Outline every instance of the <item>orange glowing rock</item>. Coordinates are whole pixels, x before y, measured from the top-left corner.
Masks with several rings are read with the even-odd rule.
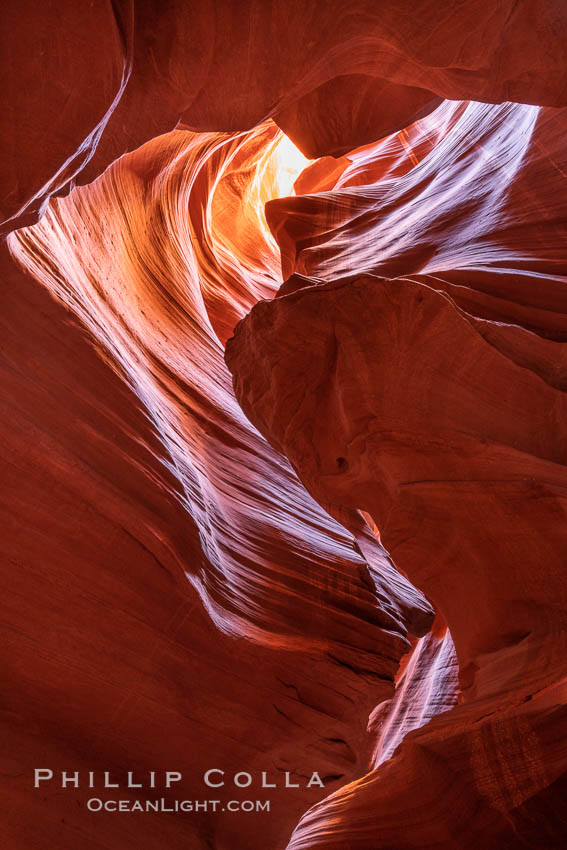
[[[2,448],[6,472],[2,498],[3,585],[8,639],[4,843],[15,850],[88,847],[214,850],[445,850],[565,847],[567,599],[564,582],[567,342],[566,64],[567,6],[542,0],[531,3],[439,0],[341,2],[118,2],[41,4],[8,0],[2,65],[5,104],[0,144],[2,247]],[[114,818],[113,787],[138,788],[132,777],[162,777],[181,776],[190,808],[180,809],[175,780],[164,787],[162,809]],[[100,812],[86,817],[89,783],[71,797],[55,783],[32,789],[35,769],[113,779],[100,793]],[[236,803],[250,801],[249,785],[270,790],[270,813],[192,805],[210,794],[205,776],[225,777]]]
[[[309,775],[321,765],[322,786],[280,787],[273,794],[277,810],[263,828],[264,840],[282,848],[300,815],[314,801],[366,767],[367,719],[371,709],[392,695],[399,658],[411,648],[408,632],[424,635],[432,620],[431,605],[399,574],[361,516],[341,517],[352,531],[333,519],[305,491],[286,459],[272,449],[250,424],[236,405],[221,340],[259,297],[270,297],[279,284],[280,255],[264,215],[264,203],[287,191],[306,160],[272,123],[244,135],[195,134],[183,130],[159,138],[116,163],[93,184],[51,204],[40,224],[10,235],[13,255],[82,323],[108,367],[91,365],[97,359],[77,330],[66,355],[49,329],[62,323],[60,304],[39,309],[33,342],[40,358],[42,351],[50,352],[41,378],[45,393],[61,382],[65,401],[52,412],[49,425],[64,447],[35,458],[40,475],[49,459],[57,470],[61,485],[91,501],[89,522],[95,539],[110,540],[100,551],[85,550],[83,540],[67,543],[67,555],[53,562],[69,523],[81,526],[54,490],[45,502],[66,516],[61,528],[52,529],[52,550],[38,547],[32,535],[25,547],[15,538],[6,538],[43,577],[63,570],[76,572],[76,590],[68,591],[64,609],[73,611],[70,629],[84,622],[85,640],[100,648],[94,659],[80,640],[59,660],[56,648],[62,612],[48,593],[49,616],[30,617],[25,630],[32,647],[38,636],[56,659],[57,677],[72,664],[75,724],[80,723],[83,754],[71,766],[56,741],[49,737],[49,766],[58,771],[121,768],[118,753],[125,728],[144,770],[179,768],[189,778],[191,798],[198,799],[200,779],[208,768],[295,771],[294,765],[309,764]],[[249,849],[255,821],[214,813],[214,833],[220,846]],[[118,569],[120,579],[105,610],[105,639],[76,598],[102,581],[105,589]],[[47,729],[60,696],[44,687],[45,671],[21,646],[21,663],[43,696],[37,716]],[[112,764],[102,765],[88,744],[100,717],[127,707],[126,725],[104,733]],[[171,740],[156,744],[156,724],[167,714]],[[11,430],[21,429],[35,415],[35,407],[25,405]],[[13,323],[17,303],[15,285],[24,290],[32,285],[13,281],[13,303],[5,320]],[[107,682],[108,653],[117,655],[109,669],[121,672],[112,688]],[[111,822],[107,828],[108,841],[128,842]],[[76,398],[88,391],[93,406],[83,414]],[[188,832],[197,840],[206,832],[199,818]],[[177,844],[180,825],[171,824],[168,843]],[[58,797],[52,806],[67,814],[67,797]],[[17,706],[25,716],[31,709],[23,693]],[[125,609],[135,621],[130,628],[120,620]],[[149,705],[158,706],[155,722],[148,724]],[[174,658],[169,662],[168,641],[174,641]],[[20,480],[11,481],[11,493],[19,492]],[[149,612],[155,604],[162,613],[155,619]],[[142,669],[129,656],[141,653]],[[82,809],[72,821],[80,830]],[[10,835],[18,835],[18,824],[10,823]],[[180,755],[179,741],[191,742]],[[31,288],[40,306],[44,297]]]
[[[567,153],[563,144],[566,113],[512,105],[444,105],[420,124],[427,136],[438,119],[439,141],[401,176],[372,185],[347,185],[348,165],[335,191],[270,202],[266,215],[282,248],[283,271],[292,275],[273,300],[256,304],[227,345],[227,358],[244,411],[277,449],[288,456],[314,498],[331,509],[368,512],[396,563],[439,607],[454,640],[459,667],[460,704],[405,736],[396,731],[403,698],[401,689],[387,713],[382,707],[378,759],[402,741],[392,759],[316,806],[302,819],[289,844],[290,850],[312,848],[462,847],[475,842],[486,847],[560,847],[566,836],[561,800],[567,773],[567,753],[556,746],[566,733],[567,598],[562,566],[566,544],[563,516],[566,478],[565,317],[567,254],[561,226],[567,211],[562,185]],[[425,638],[409,659],[409,690],[419,696],[414,715],[427,710],[430,688],[443,709],[451,705],[451,651],[439,639]],[[390,151],[389,141],[375,147],[375,158]]]

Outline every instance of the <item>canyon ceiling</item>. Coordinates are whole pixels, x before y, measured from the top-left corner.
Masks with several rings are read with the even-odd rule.
[[[13,850],[163,850],[492,850],[567,847],[567,5],[561,0],[255,0],[8,1],[3,12],[1,174],[1,393],[3,644],[3,847]],[[88,789],[33,788],[34,768],[81,772],[181,771],[187,797],[203,797],[202,774],[210,768],[275,777],[270,814],[220,811],[127,816],[87,810]],[[255,786],[229,789],[235,801],[261,796]],[[325,787],[306,787],[313,770]]]

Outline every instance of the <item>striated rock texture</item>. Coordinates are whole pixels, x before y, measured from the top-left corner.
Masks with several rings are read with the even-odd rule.
[[[28,806],[29,779],[40,745],[44,762],[63,769],[123,769],[126,761],[147,770],[174,767],[193,779],[193,799],[203,797],[202,775],[207,768],[266,771],[280,780],[287,769],[304,782],[312,770],[323,770],[326,788],[271,792],[274,814],[259,816],[267,845],[282,848],[301,813],[317,799],[369,766],[368,716],[374,707],[393,696],[395,675],[402,655],[412,648],[407,634],[424,635],[433,621],[431,605],[397,570],[358,512],[342,516],[352,534],[324,512],[305,491],[284,457],[273,450],[244,417],[234,397],[220,342],[257,299],[276,287],[281,257],[264,219],[264,202],[288,190],[304,160],[272,124],[242,136],[198,135],[182,130],[158,139],[116,163],[98,181],[51,205],[40,224],[10,236],[11,251],[61,303],[46,301],[45,293],[14,269],[7,268],[5,321],[13,347],[5,372],[12,403],[5,430],[13,436],[9,456],[14,466],[7,491],[31,530],[9,527],[4,543],[10,560],[22,567],[8,577],[15,606],[10,619],[17,634],[11,718],[34,716],[34,727],[21,729],[22,745],[11,760],[15,789],[26,809],[44,804],[36,792]],[[258,827],[253,816],[210,814],[148,834],[146,846],[181,846],[181,835],[198,847],[250,848]],[[76,830],[86,841],[84,810],[78,810],[60,840],[57,823],[68,818],[68,795],[48,800],[54,823],[47,835],[60,846],[76,846]],[[97,830],[97,840],[125,848],[139,843],[138,827],[109,817]],[[104,364],[76,327],[65,328],[63,303],[88,331]],[[16,812],[9,825],[11,839],[24,845],[30,832]],[[17,600],[31,577],[38,596],[28,597],[25,620]],[[14,378],[9,364],[23,362],[27,367]],[[62,714],[62,685],[72,693]],[[43,438],[34,439],[39,411]],[[30,309],[17,308],[22,296],[30,302]]]
[[[424,151],[416,138],[408,153],[413,169],[373,184],[360,186],[361,166],[354,157],[355,185],[349,185],[349,165],[334,192],[270,202],[267,217],[281,245],[284,275],[291,275],[275,300],[260,302],[239,325],[227,348],[227,361],[234,374],[236,394],[248,416],[292,464],[309,490],[323,504],[370,513],[395,561],[439,607],[456,645],[462,704],[406,737],[391,761],[312,809],[296,829],[289,848],[556,847],[564,846],[567,826],[561,801],[567,774],[565,679],[567,668],[567,594],[564,575],[566,474],[565,243],[566,198],[564,193],[566,113],[524,106],[445,105],[413,130],[428,140]],[[397,144],[392,139],[376,147],[372,161],[392,157],[397,168]],[[438,137],[431,148],[431,126]]]
[[[419,0],[410,6],[399,0],[359,0],[355,2],[306,0],[198,0],[188,3],[183,0],[103,0],[89,6],[68,0],[39,4],[33,0],[7,0],[4,11],[2,65],[5,102],[0,147],[0,215],[6,231],[31,222],[51,195],[67,194],[75,183],[89,182],[119,156],[183,121],[195,130],[247,130],[270,117],[280,119],[300,144],[320,155],[357,146],[409,125],[421,111],[433,108],[438,98],[513,101],[556,106],[567,106],[567,80],[564,45],[567,32],[567,7],[553,0],[497,0]]]
[[[3,843],[9,848],[188,848],[192,850],[449,850],[565,847],[567,606],[565,556],[567,327],[566,244],[567,7],[551,0],[451,0],[319,2],[105,0],[92,4],[8,1],[1,62],[5,97],[0,163],[2,297],[2,533],[6,686],[3,699]],[[271,813],[228,813],[220,809],[171,816],[92,814],[85,809],[90,789],[32,788],[31,775],[38,765],[58,771],[182,771],[184,798],[202,801],[207,768],[254,773],[253,788],[226,788],[225,799],[271,798]],[[263,770],[276,787],[265,794],[257,785]],[[325,787],[305,787],[312,770],[319,771]],[[300,787],[283,788],[286,772]]]

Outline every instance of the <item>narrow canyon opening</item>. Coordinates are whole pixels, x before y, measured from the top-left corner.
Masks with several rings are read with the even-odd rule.
[[[10,846],[137,848],[145,850],[458,850],[565,847],[565,658],[567,603],[565,576],[567,249],[565,42],[567,18],[559,3],[417,3],[411,16],[397,2],[236,4],[127,3],[8,11],[15,48],[9,49],[2,219],[3,442],[6,482],[2,511],[10,685],[7,706]],[[138,801],[128,777],[180,774],[186,799],[201,800],[204,775],[226,776],[233,804],[143,820],[115,817],[104,809],[86,820],[86,788],[73,800],[55,783],[29,789],[36,765],[45,770],[113,776]],[[268,790],[270,812],[249,807]],[[175,786],[159,791],[168,805],[180,796]]]

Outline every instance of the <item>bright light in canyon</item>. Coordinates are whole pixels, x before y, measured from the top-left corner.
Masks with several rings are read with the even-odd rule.
[[[272,189],[274,198],[285,197],[295,194],[294,184],[301,172],[314,161],[305,157],[287,135],[282,134],[272,154],[272,164],[274,176]]]
[[[111,850],[373,850],[562,849],[567,847],[567,586],[564,554],[567,550],[567,110],[567,4],[558,0],[453,2],[383,0],[154,2],[135,0],[42,3],[7,0],[2,65],[6,120],[0,138],[2,262],[0,451],[4,462],[0,528],[5,652],[2,846],[17,850],[105,846]]]

